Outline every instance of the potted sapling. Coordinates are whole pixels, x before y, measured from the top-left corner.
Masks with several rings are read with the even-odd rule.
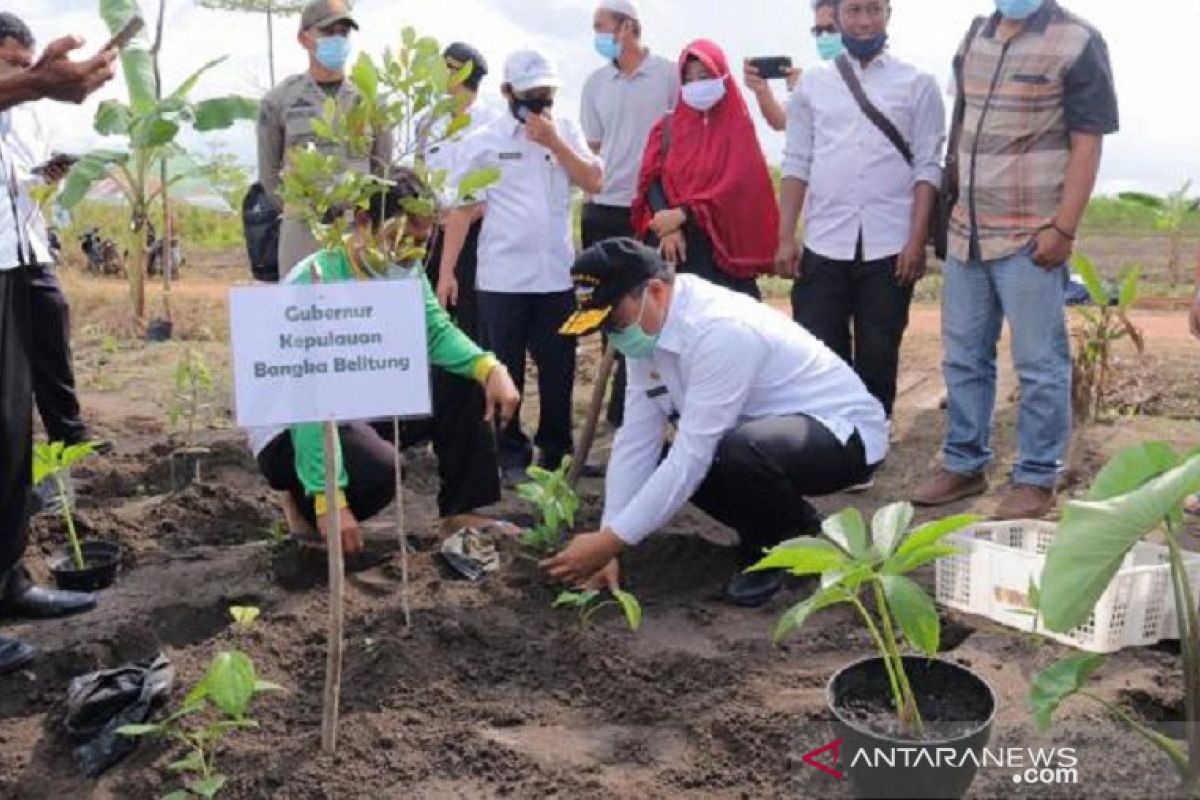
[[[1126,567],[1144,537],[1157,529],[1167,545],[1164,558],[1169,565],[1169,596],[1156,598],[1136,591],[1125,612],[1130,626],[1146,615],[1138,608],[1161,602],[1163,614],[1174,613],[1182,662],[1185,716],[1179,736],[1171,737],[1140,722],[1132,714],[1088,689],[1088,681],[1104,660],[1096,653],[1077,653],[1048,667],[1032,682],[1029,705],[1040,728],[1048,728],[1058,707],[1075,694],[1099,706],[1160,750],[1179,775],[1183,797],[1200,798],[1200,623],[1194,584],[1199,570],[1195,555],[1184,550],[1181,541],[1184,501],[1200,489],[1200,451],[1181,457],[1163,442],[1146,442],[1119,451],[1098,474],[1086,497],[1068,503],[1049,549],[1040,582],[1039,610],[1046,628],[1062,634],[1088,622],[1113,579]]]
[[[183,446],[172,452],[170,460],[170,477],[172,491],[180,491],[192,483],[201,483],[204,458],[212,452],[208,448],[197,445],[195,437],[198,418],[208,407],[204,400],[213,387],[213,377],[203,354],[193,348],[184,348],[176,368],[173,383],[174,392],[168,413],[170,424],[178,430],[182,429],[184,437]]]
[[[67,488],[67,477],[72,466],[96,453],[97,444],[90,442],[67,446],[64,442],[35,443],[33,455],[33,485],[36,486],[49,479],[57,491],[60,506],[67,528],[69,546],[53,554],[49,561],[49,568],[59,589],[80,591],[92,591],[107,588],[114,582],[120,564],[120,547],[112,543],[100,541],[80,541],[75,523],[72,499]]]
[[[774,547],[752,570],[785,569],[797,576],[821,576],[821,588],[786,612],[776,626],[774,637],[779,644],[802,627],[814,612],[843,603],[854,608],[879,654],[849,664],[834,674],[827,686],[826,699],[842,742],[841,769],[848,774],[857,796],[876,798],[909,797],[961,797],[975,777],[981,751],[989,740],[996,704],[995,694],[984,680],[964,667],[936,658],[940,641],[940,620],[932,599],[907,573],[958,551],[941,540],[976,521],[971,515],[956,516],[910,529],[914,514],[912,505],[900,502],[877,511],[869,532],[858,509],[850,508],[824,521],[821,536],[791,540]],[[902,640],[916,653],[902,652]],[[908,762],[894,756],[903,749]]]

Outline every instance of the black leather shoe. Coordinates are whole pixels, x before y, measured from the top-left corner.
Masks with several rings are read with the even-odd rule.
[[[31,646],[18,640],[0,637],[0,677],[21,669],[29,664],[34,660],[37,651]]]
[[[96,597],[90,593],[56,590],[35,586],[31,586],[20,594],[8,600],[0,611],[11,616],[39,619],[47,619],[71,616],[92,610],[96,605]]]
[[[727,602],[741,607],[754,608],[759,607],[769,602],[784,585],[786,577],[786,570],[767,570],[756,572],[740,572],[731,578],[725,590],[724,597]]]

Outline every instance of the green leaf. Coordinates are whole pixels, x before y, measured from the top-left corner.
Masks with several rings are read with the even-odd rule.
[[[132,120],[132,115],[130,109],[120,102],[113,100],[106,100],[101,103],[97,109],[94,122],[94,129],[101,135],[124,135],[128,134]]]
[[[852,507],[843,510],[837,514],[826,519],[821,527],[826,536],[856,559],[861,559],[867,557],[868,542],[864,519],[858,509]]]
[[[224,775],[216,774],[205,779],[187,784],[187,788],[194,793],[209,800],[215,796],[227,784],[227,779]]]
[[[1093,262],[1086,255],[1079,253],[1072,258],[1072,267],[1080,276],[1083,280],[1093,304],[1102,308],[1108,305],[1109,297],[1099,273]]]
[[[940,558],[963,554],[963,549],[952,545],[936,544],[912,550],[902,554],[897,553],[887,560],[880,569],[881,574],[888,575],[898,575],[905,574]]]
[[[207,686],[207,697],[225,714],[236,719],[243,717],[253,696],[256,683],[256,677],[253,663],[247,655],[238,651],[229,651],[218,654],[213,660],[202,681]]]
[[[1127,447],[1114,455],[1095,476],[1086,496],[1086,500],[1095,501],[1106,500],[1124,494],[1140,487],[1150,480],[1161,475],[1180,464],[1180,457],[1169,444],[1159,441],[1148,441]]]
[[[581,608],[587,606],[598,596],[599,592],[595,590],[589,590],[584,592],[566,591],[561,592],[552,605],[552,608],[567,607]]]
[[[1138,299],[1142,272],[1142,267],[1134,265],[1127,269],[1123,275],[1120,287],[1118,302],[1118,307],[1122,312],[1130,310]]]
[[[773,636],[775,644],[779,644],[802,627],[813,613],[836,604],[849,601],[851,597],[850,593],[842,586],[836,584],[821,589],[803,601],[795,605],[784,613],[776,625]]]
[[[640,627],[642,619],[642,609],[639,601],[632,594],[618,589],[613,589],[613,595],[621,606],[629,626],[632,631],[638,631]]]
[[[96,454],[97,446],[97,442],[82,442],[64,448],[61,453],[60,463],[63,469],[68,469],[76,464],[89,457]]]
[[[938,542],[947,536],[959,532],[981,521],[977,515],[963,514],[945,518],[928,523],[913,530],[896,549],[896,555],[906,555],[915,551],[923,549]]]
[[[496,168],[486,168],[472,171],[461,179],[458,186],[458,197],[463,200],[474,200],[480,192],[494,185],[500,180],[501,174],[500,170]]]
[[[58,202],[69,211],[84,199],[95,183],[108,175],[111,165],[128,161],[128,154],[114,151],[96,151],[86,155],[67,173]]]
[[[892,555],[895,549],[909,529],[915,514],[915,510],[911,503],[904,502],[889,505],[878,510],[872,519],[872,542],[881,558],[886,558]]]
[[[1121,192],[1116,196],[1121,200],[1154,210],[1162,210],[1166,208],[1166,203],[1162,198],[1152,195],[1136,192]]]
[[[1041,608],[1046,627],[1055,632],[1065,632],[1085,621],[1118,570],[1128,552],[1144,535],[1160,526],[1165,518],[1177,513],[1187,497],[1200,489],[1200,457],[1193,457],[1180,465],[1123,494],[1096,501],[1073,501],[1066,506],[1061,523],[1052,543],[1040,578]],[[1131,470],[1128,474],[1107,467],[1102,471],[1103,487],[1093,487],[1093,492],[1103,495],[1115,487],[1129,485],[1133,477],[1152,473],[1159,465],[1146,460],[1148,452],[1144,448],[1127,456],[1125,450],[1114,459]]]
[[[899,626],[911,646],[930,657],[935,656],[938,651],[940,632],[940,623],[936,608],[932,600],[920,586],[910,579],[899,575],[883,575],[880,579],[889,606]]]
[[[144,113],[152,108],[156,101],[156,84],[146,29],[143,29],[121,53],[120,60],[134,115]],[[117,34],[134,15],[145,18],[136,0],[100,0],[98,8],[111,36]]]
[[[122,726],[117,729],[116,733],[122,736],[131,737],[137,737],[153,735],[159,733],[161,729],[160,725],[146,724],[130,724]]]
[[[254,692],[256,694],[268,692],[287,692],[286,688],[273,682],[259,679],[255,681]]]
[[[222,56],[207,63],[193,73],[186,79],[172,92],[164,99],[163,104],[169,107],[175,107],[186,101],[200,79],[205,73],[227,60],[227,56]]]
[[[184,758],[168,765],[167,770],[174,773],[187,772],[203,772],[206,768],[202,754],[194,750]]]
[[[232,606],[229,610],[232,618],[236,624],[245,629],[249,629],[260,616],[261,612],[259,608],[255,607]]]
[[[773,569],[786,569],[795,575],[807,575],[822,574],[837,568],[850,565],[850,561],[843,552],[830,542],[820,538],[802,537],[781,543],[773,548],[757,563],[746,571],[759,571]]]
[[[161,800],[192,800],[193,796],[191,793],[186,790],[176,790],[162,797]]]
[[[1103,658],[1100,654],[1086,653],[1076,653],[1050,666],[1037,675],[1032,682],[1028,702],[1029,708],[1033,713],[1039,729],[1044,731],[1050,727],[1054,713],[1062,702],[1085,687],[1089,679],[1103,663]]]
[[[229,128],[236,122],[256,119],[258,112],[258,103],[251,99],[238,96],[227,96],[200,101],[195,104],[195,115],[192,126],[199,132],[204,132]]]
[[[363,101],[370,106],[375,106],[378,101],[379,75],[376,66],[368,54],[364,52],[360,54],[350,73],[350,79],[359,92]]]

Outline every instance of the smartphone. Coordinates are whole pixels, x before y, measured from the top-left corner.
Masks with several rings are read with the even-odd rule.
[[[142,31],[145,26],[143,17],[134,15],[125,25],[99,52],[106,52],[112,49],[121,50],[125,49],[138,34]]]
[[[32,169],[30,173],[40,176],[53,167],[61,167],[68,170],[81,160],[79,156],[61,153],[54,153],[48,161]]]
[[[780,79],[785,79],[793,66],[792,58],[785,56],[776,57],[761,57],[749,59],[749,64],[757,69],[760,77],[767,80]]]

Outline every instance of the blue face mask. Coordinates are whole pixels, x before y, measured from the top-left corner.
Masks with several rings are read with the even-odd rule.
[[[819,56],[822,60],[831,61],[835,59],[847,51],[840,33],[822,33],[816,37],[816,45]]]
[[[607,60],[615,60],[621,55],[621,46],[616,40],[615,34],[609,33],[597,33],[595,39],[595,51],[602,57]]]
[[[878,55],[885,47],[889,36],[885,32],[867,39],[857,39],[843,33],[841,38],[848,53],[855,58],[861,60],[871,59]]]
[[[996,0],[997,9],[1003,17],[1014,20],[1024,20],[1036,13],[1044,4],[1044,0]]]
[[[322,67],[332,71],[339,72],[343,70],[349,58],[352,49],[349,38],[344,36],[325,36],[317,39],[316,43],[315,58]]]
[[[618,352],[630,359],[645,359],[651,356],[657,344],[659,336],[649,334],[642,328],[641,321],[645,309],[646,297],[643,292],[642,302],[637,321],[631,324],[620,331],[609,333],[609,341]]]

